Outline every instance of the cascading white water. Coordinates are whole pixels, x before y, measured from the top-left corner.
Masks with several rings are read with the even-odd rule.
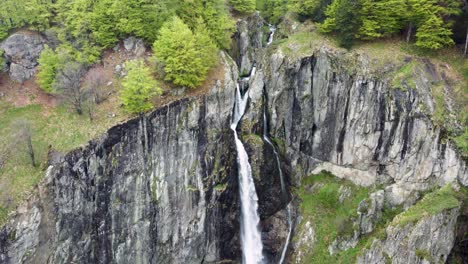
[[[241,79],[236,86],[236,93],[233,118],[231,125],[231,129],[234,133],[237,155],[238,170],[241,207],[241,235],[242,257],[244,264],[262,264],[264,259],[262,252],[263,248],[259,226],[260,219],[258,213],[258,198],[253,180],[251,167],[247,153],[241,141],[238,137],[236,129],[239,122],[244,114],[247,105],[248,97],[248,89],[242,97],[239,82],[244,84],[249,82],[256,72],[256,66],[254,65],[249,76]],[[273,42],[273,37],[276,30],[275,26],[270,25],[270,34],[268,38],[267,47]],[[282,174],[281,179],[282,188],[285,193],[285,189]],[[278,164],[279,162],[278,154],[276,155]],[[288,238],[288,242],[291,231],[289,231]],[[286,250],[283,250],[283,255],[285,254]],[[288,247],[285,244],[285,249]],[[267,141],[272,145],[269,140]]]
[[[267,41],[267,46],[271,45],[272,41],[273,43],[273,38],[276,31],[276,27],[273,25],[269,25],[269,29],[270,33]]]
[[[237,84],[233,119],[231,125],[231,129],[234,133],[237,155],[239,181],[239,185],[241,205],[241,239],[243,258],[243,264],[258,264],[263,262],[263,255],[262,253],[263,247],[261,239],[261,234],[258,227],[260,219],[257,211],[258,207],[258,199],[252,175],[251,167],[249,161],[248,156],[242,143],[238,137],[236,130],[238,123],[244,114],[248,98],[248,90],[244,96],[242,96],[240,91],[239,84]]]

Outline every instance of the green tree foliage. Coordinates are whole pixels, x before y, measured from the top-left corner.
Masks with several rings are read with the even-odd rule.
[[[0,50],[0,72],[4,70],[5,65],[5,61],[3,56],[4,52],[1,48]]]
[[[256,4],[255,0],[229,0],[230,3],[235,10],[242,13],[251,13],[255,11]]]
[[[315,21],[322,22],[325,18],[325,12],[327,8],[331,4],[331,0],[289,0],[289,8],[294,12],[305,18],[310,18]]]
[[[2,0],[0,11],[0,40],[7,37],[9,30],[20,27],[27,26],[34,30],[44,30],[49,27],[51,16],[52,4],[52,0]]]
[[[320,27],[322,32],[331,32],[336,33],[342,46],[349,48],[355,39],[370,40],[395,34],[406,29],[408,42],[415,31],[416,33],[416,45],[423,48],[430,49],[438,49],[453,44],[451,29],[453,17],[460,14],[460,0],[445,0],[441,1],[429,0],[334,0],[325,12],[326,18]]]
[[[38,72],[38,76],[37,74],[38,79],[37,81],[39,85],[42,89],[48,93],[54,93],[55,91],[54,87],[55,79],[58,69],[60,65],[60,58],[58,54],[47,46],[46,46],[44,50],[42,51],[40,56],[38,60],[39,65]]]
[[[257,0],[256,3],[256,9],[260,11],[262,16],[263,17],[267,19],[270,23],[277,24],[287,11],[288,9],[287,1],[285,0]]]
[[[153,107],[151,100],[154,96],[161,94],[161,89],[157,86],[157,82],[152,78],[150,69],[144,65],[143,60],[133,60],[126,63],[127,74],[124,78],[122,84],[123,88],[121,92],[121,100],[126,110],[133,113],[142,113],[149,110]]]
[[[360,15],[359,13],[362,7],[361,3],[357,0],[336,0],[328,7],[326,12],[327,18],[321,26],[320,29],[323,32],[336,32],[338,36],[339,42],[342,47],[349,48],[351,47],[356,37],[357,30],[359,29],[360,21]]]
[[[214,54],[216,53],[216,47],[207,35],[207,31],[201,22],[197,33],[193,34],[189,27],[178,17],[174,17],[162,26],[158,40],[153,44],[154,59],[163,65],[166,76],[165,79],[171,81],[175,84],[192,88],[199,86],[206,78],[208,70],[216,61]]]
[[[362,20],[359,29],[358,35],[360,39],[369,40],[391,35],[400,31],[403,26],[401,15],[405,13],[405,7],[401,0],[379,0],[375,1],[367,0],[362,0],[362,8],[360,11],[360,16]]]
[[[451,39],[452,33],[450,29],[445,25],[441,18],[434,15],[432,16],[417,30],[416,37],[417,38],[416,45],[423,48],[430,49],[439,49],[445,46],[454,44],[453,40]]]
[[[177,16],[183,20],[186,25],[193,31],[197,28],[199,23],[204,23],[210,36],[219,48],[224,48],[226,49],[230,47],[231,40],[231,36],[234,31],[234,22],[230,16],[224,0],[204,0],[200,1],[186,0],[181,0],[177,8]]]

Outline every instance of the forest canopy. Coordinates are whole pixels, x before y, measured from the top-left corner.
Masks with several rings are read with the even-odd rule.
[[[453,44],[455,39],[464,39],[468,22],[467,3],[463,0],[346,0],[177,0],[3,0],[0,12],[0,39],[5,38],[11,30],[25,27],[55,35],[61,46],[81,62],[92,63],[98,59],[101,50],[113,46],[118,40],[128,36],[140,37],[151,44],[158,39],[160,27],[176,14],[194,33],[201,22],[214,43],[221,49],[228,49],[230,42],[230,37],[234,29],[234,22],[229,11],[248,13],[258,10],[272,23],[277,23],[289,11],[298,14],[301,19],[310,19],[318,23],[322,32],[335,34],[343,46],[350,47],[356,39],[369,40],[401,34],[409,41],[413,41],[419,47],[427,49],[438,49]],[[462,29],[454,33],[453,27]]]

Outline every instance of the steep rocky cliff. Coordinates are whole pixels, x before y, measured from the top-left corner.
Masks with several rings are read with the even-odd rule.
[[[403,89],[394,89],[386,75],[379,75],[366,55],[353,54],[325,45],[312,46],[283,41],[262,51],[262,22],[256,17],[240,22],[236,49],[232,54],[243,72],[249,72],[255,61],[259,69],[248,85],[250,101],[239,132],[248,152],[258,195],[264,253],[268,263],[278,261],[287,236],[288,227],[286,205],[292,203],[296,235],[287,257],[288,262],[306,263],[307,255],[314,252],[317,241],[326,239],[317,235],[316,225],[301,209],[302,200],[296,191],[308,176],[326,170],[357,185],[368,198],[354,208],[356,215],[344,222],[349,229],[346,236],[329,238],[330,255],[356,247],[361,239],[375,231],[387,208],[411,209],[425,192],[450,184],[462,189],[468,187],[468,175],[466,166],[440,128],[433,125],[431,118],[436,108],[431,93],[435,79],[441,79],[440,73],[433,71],[430,62],[423,62],[420,74],[414,77],[412,87],[403,81]],[[239,208],[236,156],[232,131],[229,127],[233,107],[238,68],[229,57],[223,55],[224,80],[217,81],[206,95],[181,100],[158,109],[151,113],[115,127],[85,147],[73,151],[51,165],[37,191],[0,232],[0,263],[207,263],[240,261]],[[460,204],[453,202],[434,215],[426,215],[414,223],[402,226],[385,226],[386,238],[379,237],[355,260],[361,263],[397,263],[418,263],[427,257],[445,260],[454,245]],[[287,197],[283,200],[275,151],[262,140],[265,110],[268,132],[278,153],[288,189]],[[354,187],[340,183],[339,204],[354,195]],[[432,240],[426,236],[435,229],[440,239]],[[325,183],[319,183],[306,190],[312,194]]]
[[[73,151],[48,169],[46,178],[40,188],[39,197],[33,197],[3,231],[0,239],[1,259],[3,263],[110,263],[183,263],[210,262],[224,258],[223,254],[237,255],[238,246],[228,245],[237,232],[238,219],[237,215],[236,176],[235,157],[232,153],[233,143],[229,127],[237,69],[229,67],[234,64],[224,57],[225,73],[224,81],[215,83],[209,94],[199,98],[185,99],[161,108],[147,115],[110,129],[107,133],[84,148]]]

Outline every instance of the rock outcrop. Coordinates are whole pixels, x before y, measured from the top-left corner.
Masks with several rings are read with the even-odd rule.
[[[370,263],[381,264],[391,263],[395,264],[418,263],[445,263],[452,249],[455,238],[454,230],[459,212],[459,208],[455,208],[429,217],[424,217],[415,224],[411,224],[404,226],[389,226],[386,230],[386,238],[384,241],[376,240],[373,242],[370,249],[364,251],[360,257],[358,255],[357,264],[366,264]]]
[[[233,36],[233,44],[229,52],[231,56],[236,62],[239,68],[240,75],[245,76],[249,75],[250,71],[254,65],[261,50],[265,45],[268,34],[264,34],[264,21],[258,12],[244,19],[239,19],[237,22],[237,30]]]
[[[9,72],[11,79],[12,79],[18,82],[23,82],[31,78],[36,73],[37,59],[38,59],[46,41],[43,37],[36,33],[30,32],[18,32],[7,38],[0,46],[0,48],[4,50],[4,55],[9,66]]]

